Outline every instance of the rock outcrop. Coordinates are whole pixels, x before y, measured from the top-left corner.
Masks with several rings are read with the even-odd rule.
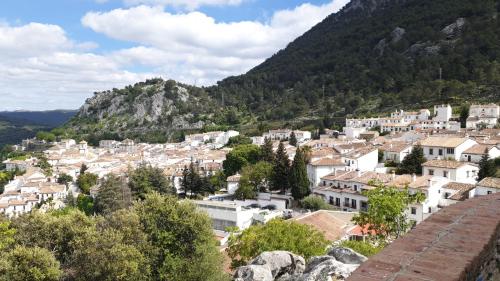
[[[253,260],[247,266],[243,266],[237,269],[234,275],[234,281],[320,281],[343,280],[347,278],[360,264],[367,260],[367,258],[350,249],[339,247],[335,247],[330,250],[328,255],[313,257],[306,264],[303,258],[292,253],[283,251],[264,252]]]

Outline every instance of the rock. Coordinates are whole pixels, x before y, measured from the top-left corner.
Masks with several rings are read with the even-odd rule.
[[[449,38],[451,38],[459,34],[462,30],[462,29],[466,22],[464,18],[458,18],[455,22],[447,26],[440,31],[445,34]]]
[[[273,281],[274,277],[272,276],[271,272],[266,266],[256,265],[249,265],[247,266],[239,267],[236,271],[234,275],[234,280],[237,281]]]
[[[339,280],[343,280],[350,276],[353,271],[356,270],[359,264],[344,264],[334,259],[328,259],[312,268],[311,271],[294,280],[297,281],[324,281]]]
[[[310,258],[310,259],[308,262],[305,270],[304,273],[308,273],[312,271],[316,267],[320,264],[326,261],[331,260],[336,260],[334,257],[326,255],[327,256],[318,256]]]
[[[381,56],[384,54],[385,49],[387,46],[387,44],[386,39],[381,39],[374,48],[378,53],[380,57]]]
[[[272,252],[265,252],[258,256],[253,260],[251,262],[252,265],[259,265],[267,267],[271,273],[273,278],[280,277],[284,275],[291,275],[289,276],[299,275],[303,273],[305,269],[305,262],[304,258],[289,252],[285,251],[274,251]]]
[[[400,41],[403,37],[406,32],[405,29],[398,27],[397,27],[391,32],[392,42],[392,43],[396,43]]]
[[[333,257],[338,261],[342,263],[349,264],[358,264],[358,265],[366,261],[367,259],[366,257],[348,248],[340,247],[334,247],[329,251],[328,255]]]

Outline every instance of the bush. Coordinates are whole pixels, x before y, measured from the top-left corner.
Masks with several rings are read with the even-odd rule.
[[[380,245],[375,245],[369,242],[365,241],[351,241],[347,240],[341,242],[340,246],[352,249],[353,250],[360,254],[365,255],[363,256],[369,257],[374,255],[381,251],[385,246],[383,243],[378,244]]]
[[[327,203],[326,203],[322,197],[314,195],[311,195],[307,197],[300,201],[303,208],[306,209],[313,211],[322,210],[330,210],[333,208]]]

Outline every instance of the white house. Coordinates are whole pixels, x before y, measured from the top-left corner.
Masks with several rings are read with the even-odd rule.
[[[194,202],[200,210],[202,210],[206,212],[212,220],[214,229],[224,231],[228,227],[232,227],[236,226],[241,230],[248,228],[252,223],[254,214],[259,213],[259,209],[240,206],[233,202],[221,201],[211,201],[206,200],[202,201],[196,201]]]
[[[236,175],[230,176],[227,179],[227,190],[228,194],[234,194],[235,192],[239,187],[239,182],[241,178],[241,175],[237,174]]]
[[[493,128],[497,124],[500,117],[500,107],[495,104],[488,104],[484,105],[471,105],[469,109],[469,117],[467,118],[466,125],[467,128],[477,128],[481,126],[484,126],[488,128]]]
[[[307,172],[310,184],[310,188],[312,189],[320,183],[320,179],[325,176],[339,170],[345,170],[345,165],[344,161],[340,158],[331,158],[325,157],[318,160],[312,162],[307,165]]]
[[[379,149],[383,151],[384,155],[383,160],[386,161],[392,161],[396,163],[400,163],[407,155],[411,153],[413,147],[411,143],[401,142],[387,142]]]
[[[452,107],[448,104],[444,104],[442,105],[435,105],[434,108],[434,115],[433,120],[438,121],[449,121],[449,120],[452,116]]]
[[[468,138],[452,137],[447,137],[441,136],[437,137],[433,136],[423,140],[420,143],[423,149],[424,155],[427,160],[442,159],[447,159],[460,160],[461,157],[464,151],[478,143]]]
[[[446,178],[456,182],[463,183],[476,184],[477,173],[479,172],[479,167],[473,164],[466,162],[462,162],[451,160],[431,160],[422,164],[423,170],[423,175],[433,176],[437,176]]]
[[[500,157],[500,150],[497,146],[480,144],[476,144],[463,152],[462,154],[461,161],[467,162],[478,163],[479,163],[484,155],[488,154],[489,158],[492,159],[499,157]]]
[[[346,168],[350,170],[369,171],[374,171],[378,164],[378,149],[371,147],[363,147],[365,148],[358,149],[348,153],[342,157],[344,161]]]
[[[487,177],[480,181],[476,186],[476,190],[475,195],[477,196],[481,196],[488,195],[494,193],[500,192],[500,178],[492,177]]]
[[[365,127],[344,127],[343,130],[347,138],[354,139],[355,139],[359,138],[361,133],[363,133],[367,131],[367,128]]]

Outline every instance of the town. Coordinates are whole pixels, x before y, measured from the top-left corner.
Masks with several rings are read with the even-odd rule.
[[[500,179],[492,175],[480,176],[480,163],[500,158],[500,131],[497,121],[500,116],[499,105],[471,105],[464,129],[448,104],[435,106],[432,113],[426,109],[414,112],[396,111],[388,117],[355,119],[347,119],[342,132],[327,129],[318,139],[311,139],[311,132],[287,129],[271,130],[261,136],[252,137],[243,146],[263,147],[269,145],[275,153],[284,152],[289,163],[293,162],[298,150],[306,155],[308,190],[304,195],[325,201],[331,211],[316,210],[312,213],[298,203],[289,187],[285,186],[280,190],[271,190],[268,177],[263,176],[251,189],[250,195],[243,191],[242,180],[245,176],[248,186],[248,172],[241,163],[236,167],[229,167],[229,157],[239,146],[227,146],[235,141],[245,139],[236,131],[200,133],[186,136],[184,142],[161,144],[136,143],[132,140],[101,140],[98,147],[91,147],[84,141],[65,139],[48,143],[37,139],[26,140],[12,148],[21,155],[4,161],[6,172],[14,173],[13,179],[5,183],[3,193],[0,197],[0,212],[11,218],[38,208],[42,210],[62,208],[71,200],[84,196],[95,198],[99,192],[99,180],[114,175],[125,177],[132,170],[145,165],[160,169],[178,194],[193,199],[198,208],[208,213],[213,222],[214,232],[224,246],[230,235],[227,227],[236,227],[241,231],[255,224],[264,224],[275,217],[286,217],[317,228],[336,239],[362,239],[366,235],[351,220],[354,213],[367,211],[369,203],[365,192],[382,185],[408,190],[412,195],[420,191],[426,199],[409,205],[405,213],[412,224],[418,224],[441,209],[460,201],[500,191]],[[220,180],[210,189],[195,193],[185,185],[186,174],[190,169],[202,177]],[[422,161],[415,170],[404,165],[405,160],[420,154]],[[96,180],[83,190],[81,185],[83,174],[95,176]],[[36,157],[26,152],[44,146],[49,147]]]

